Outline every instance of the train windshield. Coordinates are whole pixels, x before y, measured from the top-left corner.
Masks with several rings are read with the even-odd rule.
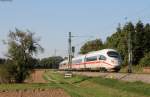
[[[120,58],[119,54],[118,53],[113,51],[110,51],[106,53],[109,55],[107,56],[115,58]]]

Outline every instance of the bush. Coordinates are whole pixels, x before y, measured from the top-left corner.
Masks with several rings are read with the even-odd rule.
[[[14,83],[15,81],[16,72],[16,68],[15,65],[13,65],[8,62],[5,64],[1,64],[0,67],[0,83]]]
[[[11,75],[9,73],[8,68],[7,70],[6,65],[2,64],[1,63],[0,70],[0,83],[9,83],[11,78]]]
[[[146,54],[145,55],[140,61],[140,64],[146,67],[150,66],[150,52]]]

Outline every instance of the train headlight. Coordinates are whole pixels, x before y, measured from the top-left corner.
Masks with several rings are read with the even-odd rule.
[[[116,62],[113,60],[110,61],[114,64]]]

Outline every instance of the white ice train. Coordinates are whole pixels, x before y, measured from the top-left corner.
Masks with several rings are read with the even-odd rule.
[[[72,60],[72,64],[70,65],[68,65],[68,60],[65,60],[60,63],[59,68],[61,70],[68,70],[71,65],[71,69],[74,70],[99,70],[114,71],[118,72],[120,70],[121,66],[121,59],[120,55],[116,50],[112,49],[104,49],[102,50],[96,51],[88,53],[87,54],[78,56],[73,58]]]

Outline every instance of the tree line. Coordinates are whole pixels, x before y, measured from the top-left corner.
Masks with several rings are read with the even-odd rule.
[[[131,22],[126,23],[126,24],[121,27],[120,23],[116,30],[116,32],[111,35],[112,36],[107,37],[106,41],[104,42],[101,41],[101,39],[97,39],[90,41],[87,42],[81,47],[80,52],[82,54],[84,54],[91,51],[94,51],[106,48],[110,48],[118,50],[118,51],[121,55],[123,60],[123,64],[126,65],[128,64],[128,46],[129,34],[130,36],[131,42],[132,58],[132,64],[135,65],[140,65],[138,64],[145,66],[150,66],[150,40],[149,42],[150,36],[150,25],[149,23],[145,24],[140,21],[139,21],[135,24],[134,24]]]

